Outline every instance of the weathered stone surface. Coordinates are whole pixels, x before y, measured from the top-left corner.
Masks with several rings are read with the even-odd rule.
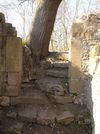
[[[71,112],[67,111],[65,112],[64,112],[56,117],[57,122],[60,123],[67,125],[74,121],[74,116]]]
[[[84,24],[81,22],[76,22],[78,23],[73,23],[72,28],[72,36],[79,39],[82,38],[84,29]]]
[[[15,86],[17,85],[14,86],[10,85],[12,86],[6,85],[6,87],[3,91],[2,89],[2,95],[7,96],[18,96],[20,91],[20,87]]]
[[[7,39],[6,54],[6,71],[9,72],[20,72],[21,74],[22,70],[22,42],[20,38],[16,37],[8,37]]]
[[[0,109],[0,123],[3,118],[4,116],[4,113],[2,109]]]
[[[54,61],[49,59],[47,60],[43,60],[41,61],[41,65],[44,69],[55,68],[66,68],[66,70],[69,66],[69,62],[68,61],[56,60]]]
[[[17,121],[16,121],[12,119],[5,119],[5,121],[4,119],[2,123],[3,127],[1,130],[2,134],[21,134],[22,132],[22,130],[24,123]]]
[[[16,27],[13,27],[11,23],[6,23],[7,35],[10,36],[17,36],[17,32],[15,28]]]
[[[54,96],[54,99],[56,103],[61,104],[71,103],[72,102],[72,98],[69,96]]]
[[[0,98],[0,105],[3,106],[9,106],[10,104],[10,98],[8,97],[3,96],[1,97]]]
[[[57,95],[57,94],[61,95],[65,95],[63,94],[67,92],[67,89],[63,87],[62,79],[49,77],[44,77],[46,78],[43,78],[39,80],[36,81],[37,86],[43,91],[46,92],[50,93],[50,92],[54,93],[51,95]]]
[[[76,79],[71,79],[69,82],[70,89],[70,93],[74,93],[78,94],[82,92],[83,90],[83,86],[84,80]]]
[[[6,115],[8,118],[17,119],[17,112],[13,111],[8,111],[8,113]]]
[[[47,125],[52,124],[55,122],[56,113],[55,112],[52,108],[48,107],[45,107],[45,110],[44,108],[40,108],[40,110],[38,114],[37,121],[39,123],[43,125]]]
[[[67,78],[68,76],[68,71],[66,70],[59,70],[53,69],[49,69],[47,70],[46,71],[46,75],[49,76],[61,78]]]
[[[72,38],[71,43],[70,50],[71,52],[70,53],[71,67],[69,68],[70,70],[70,75],[72,79],[79,78],[81,73],[81,52],[82,48],[81,47],[81,42],[82,44],[81,40],[78,40],[74,38]]]
[[[35,105],[35,107],[31,105],[25,105],[27,106],[22,106],[18,108],[18,119],[22,121],[28,122],[32,122],[30,123],[35,122],[36,122],[37,117],[38,109]]]
[[[4,14],[0,12],[0,23],[4,23],[5,22],[5,18]]]
[[[0,72],[0,95],[2,95],[3,89],[4,91],[6,87],[5,83],[7,82],[7,76],[5,72]]]
[[[8,72],[8,85],[13,86],[19,86],[21,83],[21,79],[22,75],[19,73],[13,73],[9,72],[11,73]]]
[[[56,61],[54,62],[53,63],[53,67],[58,68],[66,68],[66,70],[69,66],[69,62],[67,61]]]
[[[47,58],[54,60],[68,60],[68,53],[66,52],[49,52],[49,56]]]
[[[43,93],[38,90],[32,89],[28,89],[27,87],[26,91],[24,88],[22,91],[21,95],[20,95],[17,97],[11,97],[11,105],[24,104],[31,104],[44,105],[48,104],[48,101],[46,97]]]

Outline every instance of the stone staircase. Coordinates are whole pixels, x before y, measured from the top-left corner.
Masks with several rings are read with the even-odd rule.
[[[27,124],[34,123],[38,125],[42,125],[42,128],[45,128],[45,126],[49,126],[53,129],[54,127],[55,129],[57,124],[61,124],[65,126],[77,123],[81,122],[80,121],[80,120],[86,124],[86,125],[89,124],[90,126],[90,122],[86,122],[89,118],[89,116],[85,116],[85,118],[83,113],[87,113],[87,112],[84,106],[81,106],[73,103],[73,97],[69,94],[68,87],[68,80],[67,82],[68,74],[68,60],[63,58],[63,60],[56,57],[56,58],[49,56],[45,61],[41,61],[41,65],[44,71],[43,70],[44,74],[43,77],[37,80],[33,80],[29,82],[23,82],[22,85],[20,95],[17,97],[10,97],[10,107],[3,108],[3,111],[4,115],[2,121],[2,126],[6,126],[0,129],[3,131],[0,134],[9,134],[4,132],[10,132],[10,134],[13,130],[13,134],[15,133],[18,134],[22,134],[22,131],[25,124]],[[28,134],[28,132],[25,133]]]
[[[43,70],[44,74],[44,77],[40,78],[42,79],[36,80],[37,87],[43,91],[48,97],[50,99],[54,101],[56,102],[54,103],[62,103],[60,104],[72,102],[72,99],[70,95],[69,96],[68,83],[68,71],[69,67],[68,54],[66,53],[52,53],[54,54],[50,54],[45,60],[41,61],[41,65],[44,71]]]
[[[2,108],[3,112],[3,117],[1,122],[0,131],[1,131],[0,134],[8,134],[8,132],[11,133],[13,132],[13,134],[22,134],[22,132],[24,125],[33,124],[37,124],[37,126],[41,126],[45,129],[46,126],[50,126],[51,129],[56,128],[57,124],[66,126],[66,129],[68,125],[75,124],[78,126],[78,123],[85,123],[86,125],[90,125],[90,122],[87,122],[90,118],[87,114],[86,108],[83,106],[78,105],[73,103],[71,98],[67,95],[66,96],[62,96],[61,97],[58,102],[52,101],[52,98],[50,98],[41,90],[34,84],[36,83],[23,83],[22,86],[22,88],[20,96],[16,97],[11,97],[11,106],[9,107],[4,107]],[[29,134],[28,133],[29,130],[31,129],[27,130],[26,134]],[[3,127],[3,128],[1,127],[2,125]],[[40,133],[41,132],[37,133],[40,134]],[[59,97],[60,97],[60,96],[56,96]],[[0,113],[1,115],[1,110]]]

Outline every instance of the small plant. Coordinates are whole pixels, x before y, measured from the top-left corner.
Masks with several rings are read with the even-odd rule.
[[[55,94],[54,93],[53,91],[48,91],[47,93],[46,91],[46,96],[47,94],[48,98],[53,98],[51,97]]]
[[[22,43],[23,46],[27,46],[29,44],[29,40],[23,40]]]
[[[68,88],[68,79],[66,77],[63,81],[62,79],[62,85],[64,88]]]

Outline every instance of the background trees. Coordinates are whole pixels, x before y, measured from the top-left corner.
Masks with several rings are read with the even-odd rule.
[[[82,16],[82,14],[89,14],[87,13],[98,11],[100,7],[99,2],[100,4],[100,1],[98,0],[62,0],[62,1],[59,7],[56,19],[55,24],[52,35],[50,43],[50,48],[48,48],[52,51],[66,51],[67,49],[67,39],[69,38],[70,34],[70,29],[73,21],[77,18]],[[13,24],[17,29],[19,37],[20,36],[24,39],[26,39],[28,37],[30,29],[32,28],[31,26],[32,20],[36,10],[35,10],[37,6],[36,0],[0,0],[0,10],[5,13],[7,21],[13,23]]]

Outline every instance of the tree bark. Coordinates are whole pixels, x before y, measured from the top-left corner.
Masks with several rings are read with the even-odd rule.
[[[30,34],[30,47],[32,52],[32,56],[33,62],[37,63],[38,64],[40,60],[40,58],[43,58],[47,56],[48,55],[49,43],[51,36],[54,25],[55,20],[57,12],[57,10],[62,0],[38,0],[36,1],[38,5],[37,8],[35,16],[35,18],[33,18],[32,30]]]

